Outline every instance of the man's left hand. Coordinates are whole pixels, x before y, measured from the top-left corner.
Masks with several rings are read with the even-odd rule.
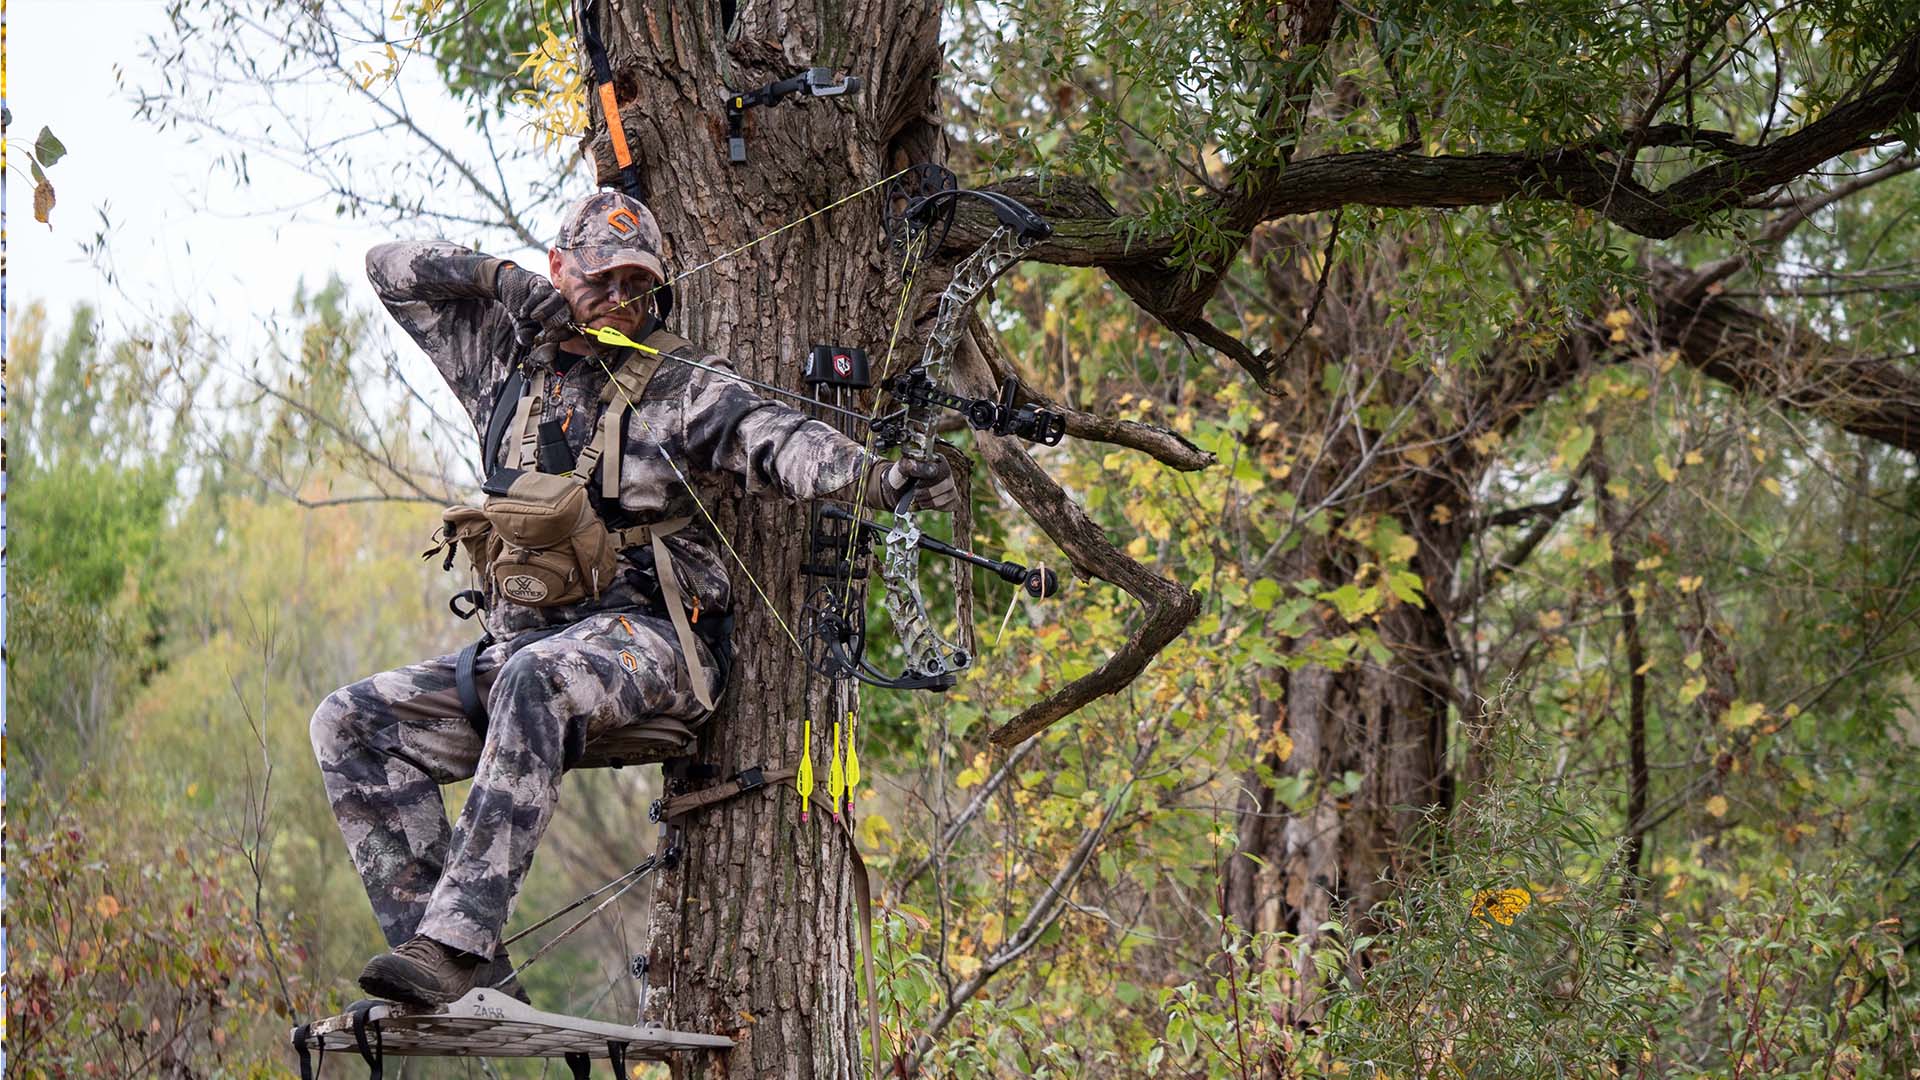
[[[911,482],[915,490],[914,509],[951,513],[959,508],[959,494],[948,463],[938,455],[923,459],[902,459],[874,469],[869,480],[866,501],[869,508],[891,512],[898,506],[901,496]]]

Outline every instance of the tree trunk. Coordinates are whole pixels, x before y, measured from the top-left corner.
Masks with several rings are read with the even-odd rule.
[[[609,3],[605,29],[625,128],[666,239],[670,269],[684,273],[875,182],[911,161],[940,159],[932,81],[939,63],[938,6],[869,0],[828,8],[790,3],[722,5]],[[684,820],[684,858],[657,880],[644,1021],[730,1036],[738,1045],[728,1054],[683,1056],[674,1063],[675,1077],[845,1077],[863,1074],[851,854],[846,836],[818,812],[802,825],[800,801],[791,783],[736,798]],[[898,288],[885,254],[877,192],[835,209],[679,281],[673,329],[730,360],[745,375],[798,389],[800,366],[811,343],[862,345],[881,363]],[[814,716],[812,753],[823,782],[830,729],[824,692],[745,572],[735,568],[736,661],[727,693],[702,735],[697,757],[724,777],[747,767],[797,765],[805,716]],[[808,584],[800,573],[805,509],[775,497],[742,496],[708,505],[767,598],[795,634]],[[860,92],[836,98],[797,98],[746,114],[746,164],[729,163],[724,100],[812,66],[829,66],[863,79]],[[603,185],[616,179],[597,114],[591,146]],[[723,11],[737,11],[737,26],[722,26]]]
[[[1271,674],[1278,696],[1260,695],[1257,708],[1263,732],[1284,731],[1291,744],[1285,760],[1269,750],[1261,764],[1279,777],[1312,776],[1307,796],[1289,808],[1255,770],[1246,777],[1243,790],[1258,793],[1258,803],[1242,807],[1236,856],[1226,869],[1226,910],[1243,932],[1296,934],[1303,946],[1290,958],[1268,954],[1262,962],[1289,964],[1295,973],[1293,1022],[1317,1019],[1318,980],[1313,973],[1311,949],[1330,920],[1366,922],[1366,913],[1389,893],[1419,843],[1424,812],[1452,800],[1446,765],[1449,691],[1444,675],[1450,649],[1446,625],[1434,609],[1400,605],[1382,616],[1377,629],[1396,659],[1385,666],[1358,657],[1339,669],[1317,664]],[[1331,538],[1308,536],[1276,576],[1287,583],[1312,577],[1336,584],[1351,576],[1354,562]],[[1330,609],[1321,612],[1320,627],[1292,643],[1296,651],[1344,631]],[[1359,787],[1349,793],[1341,786],[1348,773],[1358,774]],[[1432,561],[1424,545],[1415,567]]]

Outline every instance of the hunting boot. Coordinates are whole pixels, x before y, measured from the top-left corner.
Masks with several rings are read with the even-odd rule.
[[[451,948],[424,936],[417,935],[387,953],[375,957],[367,963],[357,981],[364,990],[378,997],[409,1004],[432,1006],[457,1001],[475,986],[477,972],[484,963],[478,958]]]

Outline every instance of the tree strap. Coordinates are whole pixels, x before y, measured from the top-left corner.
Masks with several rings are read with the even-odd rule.
[[[882,1077],[882,1032],[878,1017],[873,966],[873,917],[870,879],[854,837],[844,820],[826,798],[816,793],[807,796],[807,801],[837,825],[846,839],[852,866],[854,888],[862,925],[857,941],[860,946],[867,1015],[870,1033],[872,1076]],[[659,818],[665,822],[708,808],[755,789],[784,790],[799,771],[796,767],[785,766],[769,770],[754,766],[717,785],[666,799],[660,805]]]

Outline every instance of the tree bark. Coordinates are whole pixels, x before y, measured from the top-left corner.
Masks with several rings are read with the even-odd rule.
[[[722,5],[609,2],[604,30],[625,128],[666,241],[670,273],[721,261],[676,283],[675,330],[731,360],[743,374],[794,388],[810,343],[876,346],[887,341],[897,289],[880,236],[878,194],[860,198],[728,258],[726,254],[916,161],[943,158],[931,82],[939,63],[938,6],[873,0],[825,8],[795,3],[738,4],[736,26],[722,26]],[[786,784],[743,795],[686,819],[683,856],[657,882],[648,953],[650,993],[642,1021],[730,1036],[737,1046],[727,1054],[681,1056],[672,1064],[675,1077],[849,1077],[863,1074],[850,844],[839,828],[816,812],[804,825],[794,786]],[[700,740],[697,757],[724,777],[747,767],[793,765],[808,751],[824,770],[830,729],[820,680],[812,680],[772,609],[795,631],[808,584],[799,571],[805,509],[774,497],[740,496],[708,508],[749,569],[735,569],[736,660],[729,687]],[[859,93],[748,110],[745,164],[729,163],[724,99],[813,66],[830,66],[863,78]],[[597,115],[589,145],[602,185],[617,177]],[[815,718],[812,748],[801,745],[808,712]]]

